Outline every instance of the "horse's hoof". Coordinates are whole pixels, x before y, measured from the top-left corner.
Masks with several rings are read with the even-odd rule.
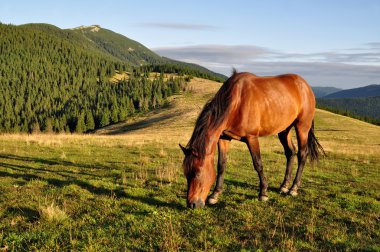
[[[297,191],[291,190],[290,192],[289,190],[289,195],[291,195],[291,196],[295,197],[299,194],[298,193]]]
[[[259,201],[263,201],[264,202],[269,200],[269,197],[264,195],[260,196],[259,197]]]
[[[207,202],[209,205],[213,205],[217,203],[218,201],[218,199],[216,198],[212,198],[214,197],[210,198],[212,197],[208,198]]]
[[[285,187],[281,187],[280,190],[280,194],[287,194],[289,191],[289,189]]]

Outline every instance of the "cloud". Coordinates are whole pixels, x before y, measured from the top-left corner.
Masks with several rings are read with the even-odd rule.
[[[335,52],[329,52],[310,54],[321,59],[326,62],[350,63],[363,65],[364,64],[376,65],[380,65],[380,43],[367,43],[365,47],[358,48],[354,48],[343,50],[339,50]]]
[[[252,62],[241,67],[241,71],[249,71],[257,73],[260,75],[273,75],[285,73],[296,73],[302,76],[313,86],[334,86],[342,88],[350,88],[368,85],[371,84],[380,83],[380,66],[358,65],[339,63],[317,62]]]
[[[158,28],[170,29],[181,30],[215,30],[219,28],[220,27],[215,26],[200,24],[181,23],[173,22],[144,22],[146,23],[141,23],[139,24],[140,26]]]
[[[271,52],[264,48],[255,46],[243,45],[236,46],[216,45],[196,45],[198,46],[176,47],[169,47],[159,48],[153,49],[159,54],[171,58],[189,62],[202,64],[202,62],[206,64],[223,64],[236,65],[246,63],[248,63],[257,58],[266,55],[271,54]]]
[[[238,64],[242,62],[249,62],[254,59],[265,55],[270,55],[272,52],[262,47],[246,45],[226,46],[228,45],[195,45],[197,46],[175,47],[169,47],[152,49],[159,54],[170,58],[170,57],[178,59],[185,59],[193,61],[201,61],[206,62],[221,63]]]
[[[318,86],[334,86],[344,88],[348,88],[380,83],[380,43],[370,43],[362,48],[349,49],[333,52],[322,52],[305,54],[281,52],[262,47],[249,45],[201,45],[177,47],[168,47],[152,49],[160,55],[178,60],[194,63],[204,66],[214,71],[229,75],[233,66],[242,71],[246,71],[253,72],[260,75],[272,75],[292,72],[299,74],[309,81],[311,85]]]

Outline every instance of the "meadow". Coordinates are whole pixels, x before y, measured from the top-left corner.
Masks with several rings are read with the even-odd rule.
[[[183,155],[177,143],[186,144],[191,135],[194,122],[204,103],[216,91],[220,84],[194,77],[187,93],[171,97],[166,107],[129,121],[106,127],[92,134],[1,134],[0,140],[0,251],[156,251],[353,251],[380,251],[380,127],[318,109],[315,120],[316,135],[328,155],[315,165],[307,164],[298,197],[279,195],[278,189],[285,173],[285,158],[281,145],[276,136],[260,139],[264,169],[269,182],[269,202],[258,202],[258,177],[253,168],[250,156],[245,145],[234,141],[229,154],[225,182],[225,191],[216,205],[194,210],[186,209],[186,182],[182,169]]]

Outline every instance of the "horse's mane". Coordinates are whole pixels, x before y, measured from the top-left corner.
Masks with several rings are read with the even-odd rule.
[[[232,90],[234,82],[233,80],[237,73],[235,68],[232,75],[228,80],[227,79],[218,91],[213,98],[208,101],[203,108],[195,124],[195,127],[192,135],[186,147],[189,151],[191,150],[199,159],[204,159],[206,152],[206,145],[207,135],[209,131],[216,128],[221,125],[228,113],[226,113],[230,104],[232,95]],[[190,169],[191,164],[187,165],[185,164],[185,173],[186,169]],[[185,163],[187,163],[186,161],[187,157],[185,159]],[[190,157],[191,155],[187,156]]]

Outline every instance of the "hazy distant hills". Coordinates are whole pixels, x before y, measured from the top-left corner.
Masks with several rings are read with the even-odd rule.
[[[380,85],[374,85],[376,84],[362,87],[337,91],[322,96],[323,92],[317,92],[321,90],[313,88],[313,89],[316,94],[318,107],[334,112],[341,114],[346,115],[367,121],[371,123],[378,124],[380,125]],[[325,90],[322,87],[322,91],[332,91],[333,89],[328,88]]]
[[[318,87],[312,87],[312,89],[316,98],[318,98],[326,96],[333,93],[343,90],[335,87],[322,87],[316,86]]]
[[[373,84],[375,85],[370,85],[368,86],[350,89],[338,91],[339,92],[333,92],[325,96],[322,97],[325,98],[356,98],[363,97],[361,98],[380,96],[380,85],[377,85]]]

